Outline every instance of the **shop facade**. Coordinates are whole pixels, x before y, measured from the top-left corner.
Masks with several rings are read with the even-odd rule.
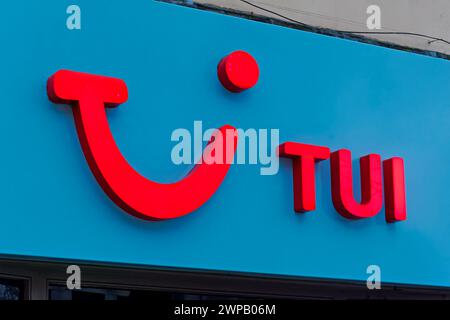
[[[0,287],[5,297],[25,299],[123,299],[136,297],[161,299],[266,298],[405,298],[448,298],[450,284],[448,234],[450,219],[445,209],[450,205],[450,194],[447,186],[450,131],[450,65],[448,60],[321,35],[160,2],[137,1],[131,5],[120,1],[77,1],[83,18],[79,31],[66,28],[66,4],[57,1],[41,3],[12,2],[5,5],[8,13],[0,22],[8,48],[0,53],[4,65],[0,81],[4,106],[0,134],[3,149],[0,224]],[[257,163],[221,164],[212,170],[174,163],[175,132],[194,132],[199,121],[205,129],[227,126],[258,133],[258,149]],[[229,70],[220,78],[220,61],[236,51],[246,51],[258,66],[257,81],[246,90],[230,90],[236,75]],[[82,291],[66,289],[67,266],[76,264],[81,270]],[[368,290],[367,281],[374,265],[380,272],[381,290]],[[74,108],[98,105],[110,107],[91,122],[91,108],[72,113]],[[61,70],[72,70],[66,77],[50,78]],[[148,188],[153,196],[139,196]],[[188,187],[175,181],[191,181]]]

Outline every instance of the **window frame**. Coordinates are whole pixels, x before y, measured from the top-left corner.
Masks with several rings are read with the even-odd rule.
[[[128,290],[132,289],[197,295],[202,294],[206,295],[256,299],[450,299],[450,288],[446,287],[418,286],[400,284],[382,283],[382,290],[368,290],[365,281],[350,281],[331,279],[323,279],[275,276],[272,275],[214,271],[120,265],[67,261],[48,261],[0,259],[0,277],[8,277],[28,280],[29,285],[24,299],[46,300],[50,297],[48,288],[52,285],[65,285],[67,278],[66,269],[68,265],[75,264],[80,265],[81,271],[82,287],[106,288]]]

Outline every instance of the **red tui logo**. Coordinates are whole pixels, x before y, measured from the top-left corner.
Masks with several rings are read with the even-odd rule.
[[[65,70],[60,70],[50,77],[47,84],[48,96],[52,102],[72,104],[76,127],[81,145],[88,163],[99,184],[113,201],[127,212],[144,219],[159,220],[175,218],[188,214],[203,205],[216,191],[225,177],[232,162],[228,161],[218,162],[212,161],[212,155],[204,151],[202,158],[188,175],[178,182],[169,184],[157,183],[142,176],[131,167],[120,152],[110,131],[104,107],[115,107],[127,100],[128,94],[125,82],[119,79]],[[292,142],[287,142],[279,145],[279,156],[291,158],[293,163],[294,209],[297,213],[315,210],[315,162],[330,159],[331,173],[332,200],[335,208],[344,218],[357,219],[373,217],[381,211],[383,204],[383,175],[386,218],[387,222],[401,221],[406,219],[406,205],[404,163],[402,158],[395,157],[382,161],[380,155],[372,154],[360,158],[361,186],[361,202],[356,201],[353,194],[352,177],[351,151],[343,149],[331,153],[329,148]],[[219,79],[227,89],[233,92],[240,92],[250,88],[256,84],[259,72],[251,57],[239,51],[220,62],[218,69]],[[238,132],[233,126],[226,125],[217,130],[210,143],[220,134],[223,140],[220,150],[226,159],[233,159],[237,148]],[[244,73],[239,73],[236,69],[242,69]]]
[[[127,101],[128,95],[126,84],[120,79],[66,70],[60,70],[50,77],[47,83],[47,91],[50,100],[56,103],[71,104],[79,139],[87,161],[95,177],[108,196],[120,207],[129,213],[141,218],[151,220],[159,220],[175,218],[188,214],[201,206],[214,194],[227,174],[230,163],[214,163],[206,158],[210,156],[203,153],[203,161],[199,162],[188,175],[178,182],[168,184],[158,183],[144,177],[132,168],[121,153],[116,144],[109,127],[106,114],[105,107],[115,107]],[[223,143],[224,148],[232,143],[233,158],[237,144],[237,132],[232,126],[226,125],[218,129],[224,138],[231,137],[224,132],[233,129],[235,133],[230,140]]]

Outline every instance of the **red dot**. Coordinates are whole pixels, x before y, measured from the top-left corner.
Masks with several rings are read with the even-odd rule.
[[[218,66],[218,76],[220,81],[225,88],[232,92],[238,93],[251,88],[257,83],[259,76],[259,68],[257,62],[251,55],[244,51],[239,50],[228,55],[221,60]]]

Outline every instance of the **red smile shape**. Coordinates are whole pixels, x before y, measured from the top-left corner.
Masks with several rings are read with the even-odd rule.
[[[47,91],[50,100],[56,103],[72,104],[75,123],[82,148],[90,168],[101,187],[116,204],[127,212],[139,218],[150,220],[160,220],[176,218],[188,214],[202,206],[217,190],[225,177],[230,166],[230,162],[216,163],[207,160],[210,155],[203,154],[203,161],[197,164],[189,174],[178,182],[167,184],[155,182],[144,177],[132,168],[123,156],[117,146],[110,130],[106,114],[105,107],[115,107],[127,101],[128,95],[126,84],[120,79],[65,70],[60,70],[50,77],[47,84]],[[233,158],[237,145],[237,130],[228,124],[215,131],[223,136],[224,155],[227,149],[233,151]],[[233,135],[225,134],[229,130],[233,130]],[[225,147],[230,143],[234,143],[232,148]]]

